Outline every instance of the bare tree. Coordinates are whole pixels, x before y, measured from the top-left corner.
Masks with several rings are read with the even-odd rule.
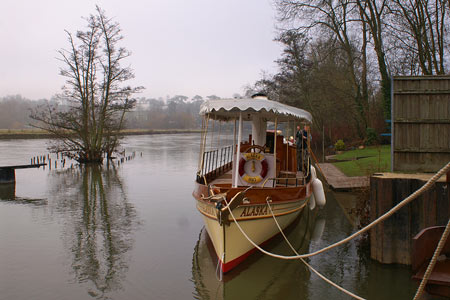
[[[60,106],[48,105],[32,112],[32,118],[41,122],[36,126],[55,134],[55,143],[50,147],[53,151],[66,153],[82,163],[92,162],[101,163],[105,155],[109,158],[116,149],[119,141],[119,131],[124,127],[124,114],[134,107],[135,100],[132,95],[140,91],[142,87],[123,86],[123,83],[135,77],[131,67],[122,67],[121,62],[132,54],[128,50],[118,45],[123,38],[119,24],[106,16],[103,10],[96,6],[96,15],[90,15],[87,19],[87,31],[77,31],[75,37],[67,31],[70,48],[58,51],[60,60],[64,64],[59,73],[67,79],[62,93],[59,97]]]
[[[445,74],[446,63],[449,55],[448,41],[448,28],[449,16],[448,12],[450,4],[448,0],[435,0],[431,1],[421,0],[411,0],[405,1],[393,0],[392,8],[394,32],[398,41],[401,42],[400,47],[412,55],[417,58],[416,65],[412,64],[412,72],[419,70],[425,75],[440,74]]]
[[[359,8],[361,20],[364,28],[368,28],[372,39],[374,51],[376,55],[378,64],[379,72],[381,79],[381,89],[383,100],[383,108],[385,115],[385,117],[390,118],[391,107],[390,103],[391,93],[391,82],[390,75],[387,63],[386,52],[384,45],[385,19],[386,11],[388,11],[388,0],[356,0],[356,4]]]
[[[342,59],[346,68],[345,76],[350,86],[352,86],[352,92],[348,96],[353,99],[355,108],[354,125],[360,137],[364,137],[366,128],[368,124],[367,118],[368,100],[367,65],[366,51],[367,43],[366,29],[363,27],[361,51],[358,50],[357,45],[360,40],[354,38],[355,32],[361,29],[359,20],[360,16],[359,11],[352,1],[348,0],[326,0],[328,1],[316,0],[301,1],[299,0],[277,0],[276,2],[279,18],[282,23],[287,23],[294,26],[296,31],[309,36],[320,36],[319,40],[324,40],[324,36],[336,40],[336,44],[335,51],[339,51],[345,54],[336,56]]]

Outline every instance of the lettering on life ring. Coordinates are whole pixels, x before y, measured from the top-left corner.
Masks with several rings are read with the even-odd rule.
[[[259,153],[245,153],[244,152],[243,157],[240,158],[239,163],[239,174],[241,178],[245,181],[249,183],[254,184],[261,182],[266,176],[268,172],[268,163],[266,159],[263,154]],[[259,174],[254,176],[251,176],[245,173],[245,165],[248,161],[252,161],[250,160],[260,161],[261,165],[261,170]]]

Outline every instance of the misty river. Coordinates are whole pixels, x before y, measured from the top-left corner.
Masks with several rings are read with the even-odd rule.
[[[278,260],[256,252],[244,263],[221,278],[217,272],[217,261],[211,251],[211,245],[192,196],[199,149],[200,134],[129,136],[122,141],[127,154],[135,154],[134,159],[101,167],[88,166],[80,167],[70,162],[50,168],[16,170],[16,184],[0,184],[0,299],[205,299],[351,299],[346,295],[330,286],[308,270],[299,260]],[[370,299],[411,299],[417,286],[412,280],[409,267],[397,265],[383,265],[371,260],[366,249],[355,240],[345,245],[308,259],[310,264],[331,280],[358,295]],[[300,219],[287,231],[288,238],[301,253],[315,251],[355,232],[331,193],[327,192],[327,203],[324,209],[315,214],[305,209]],[[0,145],[0,166],[29,163],[32,156],[47,155],[47,140],[1,140]],[[288,247],[281,238],[275,238],[265,247],[272,252],[291,255]]]

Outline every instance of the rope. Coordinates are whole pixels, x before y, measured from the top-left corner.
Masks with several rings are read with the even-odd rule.
[[[311,152],[310,152],[316,164],[315,164],[318,168],[324,179],[327,180],[325,175],[321,168],[317,159],[315,155],[311,149]]]
[[[442,249],[444,246],[447,240],[448,236],[450,232],[450,218],[445,229],[437,246],[437,247],[429,264],[418,289],[416,292],[414,299],[415,300],[420,298],[422,294],[426,284],[440,254]]]
[[[323,280],[344,293],[356,299],[362,300],[366,300],[363,298],[358,296],[338,285],[327,278],[315,269],[302,258],[300,258],[301,262],[302,262],[313,272]],[[300,255],[299,254],[292,245],[284,233],[277,220],[275,215],[274,214],[268,199],[266,199],[269,209],[276,224],[280,232],[291,249],[296,255]]]
[[[343,244],[351,240],[365,232],[369,230],[373,227],[382,222],[388,218],[401,208],[416,198],[425,191],[429,189],[443,174],[447,173],[450,169],[450,162],[444,167],[429,180],[419,189],[412,194],[387,212],[365,227],[344,239],[340,241],[319,250],[311,253],[300,255],[286,256],[273,253],[267,251],[262,248],[251,240],[238,223],[232,212],[230,208],[228,207],[230,214],[236,225],[241,232],[252,245],[260,251],[265,254],[276,258],[285,259],[297,259],[311,257],[319,254],[334,248]]]

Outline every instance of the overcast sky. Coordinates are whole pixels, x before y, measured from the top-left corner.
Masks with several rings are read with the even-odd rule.
[[[274,61],[280,56],[280,46],[274,41],[275,33],[275,13],[272,0],[101,0],[97,1],[81,0],[72,1],[64,0],[0,0],[0,97],[19,94],[30,99],[49,98],[59,92],[65,80],[58,74],[62,63],[57,60],[57,50],[68,47],[67,36],[64,30],[72,32],[81,29],[85,30],[86,21],[82,18],[94,13],[96,4],[106,11],[106,15],[115,19],[121,26],[124,38],[121,44],[133,53],[127,61],[135,71],[136,78],[132,85],[142,85],[147,89],[140,95],[146,97],[162,97],[180,94],[191,97],[197,94],[205,97],[213,94],[223,97],[231,97],[233,93],[242,93],[244,85],[253,83],[260,78],[263,71],[273,73],[276,69]]]

